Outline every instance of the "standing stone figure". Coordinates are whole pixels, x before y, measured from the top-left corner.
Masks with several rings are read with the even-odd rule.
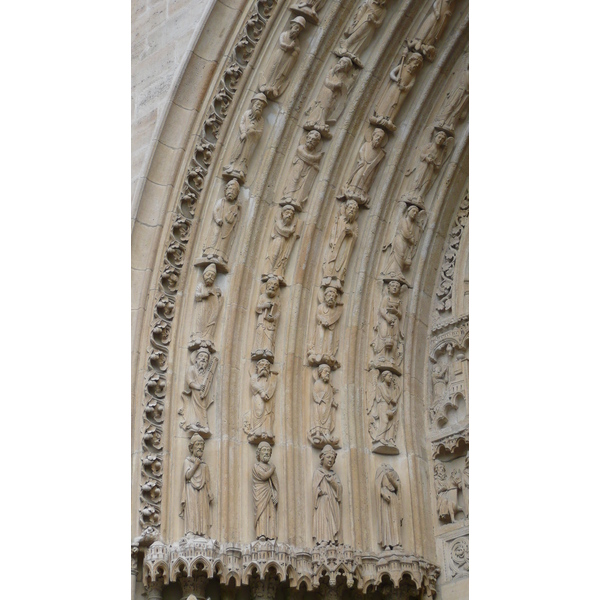
[[[322,267],[323,278],[322,285],[329,285],[335,280],[343,284],[354,244],[358,235],[358,223],[356,220],[358,212],[358,204],[353,200],[347,200],[340,208],[339,212],[335,219],[335,223],[330,235],[328,245]]]
[[[373,375],[377,377],[371,390],[371,403],[367,410],[369,417],[369,433],[373,442],[373,452],[384,454],[398,454],[396,439],[399,424],[398,413],[401,389],[393,373],[387,370],[380,372],[373,369]]]
[[[434,407],[445,400],[447,387],[449,379],[448,374],[448,365],[444,366],[440,364],[435,364],[432,369],[432,373],[433,403]]]
[[[419,159],[419,163],[414,170],[414,177],[411,191],[407,194],[407,199],[416,204],[423,206],[424,199],[431,187],[434,179],[445,160],[449,155],[454,143],[454,138],[449,136],[443,131],[436,131],[433,140],[427,144],[421,153]],[[408,174],[412,174],[411,170]]]
[[[444,102],[434,122],[434,127],[442,129],[451,134],[455,132],[455,121],[464,119],[466,115],[469,96],[469,72],[468,67],[461,73],[457,86],[452,91],[448,93]]]
[[[434,480],[437,497],[437,509],[440,520],[454,522],[456,513],[464,511],[463,507],[458,504],[458,491],[462,486],[461,478],[457,470],[453,470],[448,477],[444,464],[437,462],[434,468]]]
[[[214,357],[211,360],[211,353],[205,345],[191,355],[191,366],[187,368],[185,380],[189,389],[182,392],[183,406],[177,413],[184,417],[179,426],[185,431],[189,431],[200,434],[204,438],[209,438],[211,434],[208,423],[207,410],[212,405],[213,400],[210,390],[218,362],[218,358]]]
[[[319,171],[319,163],[325,152],[316,152],[321,140],[321,134],[314,130],[307,133],[305,143],[298,146],[295,157],[293,160],[291,169],[289,173],[280,204],[291,204],[297,211],[302,211],[305,204],[308,199],[310,192]]]
[[[387,9],[385,8],[386,0],[366,0],[358,9],[351,24],[344,32],[344,37],[339,46],[333,53],[340,57],[345,56],[350,58],[358,68],[364,68],[359,56],[362,52],[370,43],[377,29],[382,25]]]
[[[264,441],[258,445],[256,453],[257,461],[252,468],[252,490],[254,505],[254,524],[257,539],[266,540],[277,539],[277,513],[279,484],[275,466],[270,463],[272,448],[268,442]]]
[[[402,525],[401,510],[400,479],[398,474],[390,465],[384,464],[379,467],[376,473],[375,485],[378,502],[377,502],[379,526],[379,543],[383,550],[391,550],[397,547],[401,547],[401,523]]]
[[[339,448],[339,438],[333,435],[336,419],[336,412],[338,405],[335,399],[335,393],[338,391],[330,384],[331,369],[329,365],[325,364],[320,364],[317,369],[313,369],[313,376],[315,380],[313,387],[312,396],[313,402],[311,406],[311,426],[308,437],[311,444],[317,448],[322,448],[328,444],[335,448]]]
[[[217,200],[213,209],[211,226],[207,236],[208,242],[204,244],[202,257],[196,264],[200,265],[214,263],[218,269],[227,272],[228,254],[232,239],[232,234],[239,218],[240,206],[237,202],[239,191],[239,184],[236,179],[232,179],[225,185],[225,196]]]
[[[273,445],[275,436],[273,432],[274,416],[273,400],[277,383],[277,379],[275,373],[271,373],[271,363],[265,359],[261,359],[256,364],[256,372],[251,378],[250,385],[252,396],[252,410],[245,414],[243,428],[248,437],[250,443],[257,444],[262,441],[267,441]]]
[[[321,465],[314,473],[312,486],[313,496],[313,540],[316,545],[338,544],[342,542],[341,525],[341,512],[340,508],[342,496],[342,485],[338,476],[332,469],[337,456],[336,452],[330,445],[326,445],[320,453],[320,461]]]
[[[394,122],[405,99],[415,83],[417,74],[423,63],[423,57],[418,53],[412,53],[408,56],[408,49],[405,47],[402,53],[400,64],[390,72],[390,81],[381,99],[375,108],[374,115],[370,117],[370,124],[377,125],[383,127],[391,131],[396,131],[397,128]]]
[[[432,9],[420,27],[414,38],[407,42],[410,49],[423,54],[429,61],[433,61],[436,55],[436,49],[434,45],[438,42],[441,37],[452,14],[455,0],[434,0]]]
[[[367,140],[361,147],[359,151],[359,156],[355,168],[342,191],[342,195],[337,198],[346,198],[354,200],[360,204],[368,207],[370,203],[369,191],[374,180],[379,165],[385,156],[385,152],[382,147],[386,142],[386,134],[382,129],[376,128],[373,132],[370,140]]]
[[[377,324],[374,329],[376,334],[376,339],[371,344],[374,354],[374,366],[383,366],[388,365],[398,367],[401,359],[400,344],[400,340],[402,336],[401,330],[402,310],[400,295],[402,284],[396,280],[392,280],[387,283],[387,289],[382,298],[377,315]]]
[[[303,127],[307,130],[317,130],[327,139],[331,138],[329,123],[335,123],[345,104],[352,77],[352,60],[347,57],[342,57],[331,69],[326,78],[317,98],[304,114],[309,118]]]
[[[299,0],[292,5],[289,9],[295,14],[303,15],[310,23],[317,24],[319,23],[318,11],[322,8],[326,0]]]
[[[266,358],[272,363],[274,359],[274,351],[276,330],[281,311],[279,296],[279,282],[278,278],[273,276],[268,279],[264,286],[264,290],[259,297],[256,309],[258,316],[254,339],[253,350],[251,356],[254,361],[260,358]]]
[[[204,270],[202,277],[199,282],[195,292],[195,300],[198,304],[195,332],[192,334],[190,343],[188,349],[197,349],[202,341],[214,342],[214,336],[218,317],[222,306],[223,300],[221,290],[213,284],[216,278],[217,270],[214,263],[210,263]]]
[[[410,268],[420,237],[421,231],[420,224],[417,219],[420,212],[419,207],[412,205],[404,207],[405,212],[401,218],[398,228],[392,242],[383,247],[384,252],[390,250],[382,274],[387,278],[393,278],[406,283],[405,271]],[[423,218],[426,211],[422,211]]]
[[[270,99],[277,99],[285,90],[289,82],[288,77],[296,62],[300,51],[299,45],[297,40],[306,26],[306,20],[302,17],[296,17],[291,21],[289,30],[283,32],[280,37],[278,42],[278,46],[273,53],[270,64],[267,68],[267,75],[264,82],[258,89]]]
[[[210,504],[213,500],[210,483],[209,467],[202,459],[205,442],[200,435],[194,434],[191,439],[189,445],[190,456],[185,459],[184,466],[184,478],[180,517],[184,519],[184,533],[208,537],[211,525]]]
[[[264,267],[263,279],[272,275],[276,277],[282,282],[284,282],[285,269],[294,244],[298,237],[297,228],[297,222],[295,210],[293,206],[287,204],[281,207],[280,216],[275,219]]]
[[[319,305],[317,309],[316,321],[317,323],[314,336],[308,351],[308,361],[311,366],[318,366],[319,364],[326,363],[331,367],[338,368],[339,364],[336,358],[338,347],[338,342],[336,332],[336,327],[338,322],[342,315],[342,306],[338,302],[338,291],[333,287],[327,287],[323,296],[323,300]]]
[[[462,473],[462,479],[461,486],[463,494],[464,510],[464,514],[468,519],[469,513],[469,457],[468,452],[465,461],[465,466]]]
[[[244,112],[241,119],[239,129],[239,135],[235,141],[232,152],[229,159],[229,163],[223,170],[223,175],[238,179],[241,183],[245,182],[248,170],[248,164],[256,145],[262,134],[264,125],[264,120],[262,116],[263,111],[268,102],[266,96],[261,93],[257,93],[252,97],[251,104],[251,108]]]

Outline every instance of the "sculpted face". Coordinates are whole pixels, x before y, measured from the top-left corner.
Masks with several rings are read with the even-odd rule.
[[[330,369],[327,365],[319,371],[319,375],[321,379],[324,383],[328,383],[330,378]]]
[[[207,367],[209,359],[209,356],[207,352],[200,352],[198,355],[197,360],[197,364],[200,370],[204,370]]]
[[[203,454],[205,444],[204,440],[196,440],[193,444],[192,449],[192,453],[194,457],[201,458]]]
[[[264,447],[259,450],[259,458],[260,462],[267,464],[269,463],[271,457],[272,451],[273,450],[269,447]]]
[[[445,466],[442,464],[436,464],[434,470],[436,476],[441,477],[445,477],[446,473]]]
[[[319,132],[313,130],[308,133],[307,138],[306,145],[310,150],[314,150],[317,146],[321,139],[321,136]]]
[[[294,212],[295,212],[293,208],[284,208],[282,211],[282,219],[285,225],[289,225],[292,221],[294,216]]]
[[[435,139],[436,144],[439,146],[443,145],[446,141],[447,137],[445,133],[441,131],[436,134]]]
[[[358,206],[356,202],[352,200],[347,202],[345,212],[348,219],[348,221],[353,222],[356,216],[358,210]]]
[[[387,371],[386,370],[383,374],[383,379],[386,384],[389,385],[392,383],[392,376],[391,372]]]
[[[382,129],[377,128],[374,132],[372,136],[372,144],[373,148],[376,148],[381,147],[380,146],[383,141],[385,134]]]
[[[262,114],[265,104],[260,100],[255,100],[251,102],[251,107],[255,117],[259,117],[263,115]]]
[[[302,29],[298,23],[292,23],[290,30],[290,36],[292,39],[296,39],[299,35],[302,30]]]
[[[277,279],[270,279],[267,283],[266,289],[267,295],[271,298],[275,296],[277,291],[279,288],[279,283]]]
[[[335,462],[336,458],[336,454],[333,452],[328,452],[322,456],[322,463],[324,467],[328,470],[330,470],[333,466]]]
[[[270,362],[265,359],[261,359],[257,364],[257,373],[259,377],[268,377],[270,373]]]
[[[234,201],[238,197],[239,191],[239,185],[236,179],[232,179],[227,185],[225,191],[225,197],[230,201]]]
[[[325,296],[325,301],[327,305],[331,308],[332,308],[336,305],[337,299],[337,292],[335,288],[329,288],[326,289]]]
[[[392,281],[388,284],[388,288],[391,295],[396,296],[400,291],[400,283],[396,281]]]
[[[203,278],[205,283],[208,287],[212,286],[216,278],[216,274],[211,270],[212,271],[205,271],[203,275]]]
[[[414,220],[416,218],[419,209],[415,206],[413,206],[409,209],[408,213],[408,217],[412,220]]]

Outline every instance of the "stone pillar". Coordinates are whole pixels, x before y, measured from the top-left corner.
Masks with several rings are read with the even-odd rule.
[[[189,577],[180,577],[179,581],[182,587],[183,594],[181,600],[206,600],[206,592],[207,578],[204,574],[199,576]]]
[[[267,575],[263,581],[257,577],[251,581],[250,587],[252,600],[275,600],[276,590],[277,590],[278,580],[274,577]]]
[[[147,595],[147,600],[162,600],[163,579],[160,579],[155,581],[151,581],[146,585]]]

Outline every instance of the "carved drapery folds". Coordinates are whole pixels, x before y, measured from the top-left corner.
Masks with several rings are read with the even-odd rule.
[[[342,303],[338,300],[339,296],[338,291],[336,287],[330,286],[325,288],[324,292],[320,289],[320,304],[318,305],[316,317],[316,325],[312,341],[308,349],[308,363],[312,366],[317,366],[321,364],[326,364],[335,369],[339,368],[339,363],[336,358],[338,350],[339,344],[337,333],[338,323],[342,315]]]
[[[378,468],[375,479],[375,490],[377,501],[377,506],[379,529],[379,544],[383,550],[391,550],[402,546],[401,539],[402,512],[400,486],[400,479],[396,471],[389,464],[383,464]]]
[[[369,418],[369,425],[368,430],[372,440],[372,452],[383,454],[399,454],[396,441],[399,424],[399,407],[402,390],[400,386],[400,378],[390,371],[373,369],[369,371],[370,381],[367,393],[367,414]]]
[[[287,204],[281,207],[279,216],[275,218],[271,235],[271,240],[269,244],[263,268],[263,273],[261,279],[265,281],[272,276],[277,277],[281,285],[285,285],[285,272],[290,255],[294,245],[300,234],[299,230],[300,228],[296,213],[294,206]]]
[[[434,0],[431,10],[424,20],[413,38],[409,40],[408,44],[410,49],[422,53],[427,60],[432,61],[435,59],[437,52],[435,45],[440,39],[450,19],[456,0]]]
[[[249,443],[258,444],[262,441],[266,441],[273,445],[275,440],[274,427],[274,399],[277,383],[277,374],[271,368],[271,363],[266,359],[262,359],[255,363],[255,372],[251,377],[250,384],[252,408],[245,414],[243,428],[248,437]]]
[[[468,517],[464,502],[459,502],[459,491],[462,497],[463,484],[463,473],[458,469],[454,468],[449,472],[444,464],[440,462],[436,462],[434,469],[434,480],[437,497],[437,509],[439,518],[441,521],[453,523],[457,520],[458,513],[462,513],[464,519]],[[467,464],[467,471],[466,480],[468,488],[468,461]]]
[[[331,368],[327,363],[323,363],[313,370],[313,374],[314,382],[312,392],[311,417],[311,425],[308,436],[310,443],[316,448],[321,449],[326,445],[330,445],[334,448],[339,448],[339,438],[334,433],[336,425],[336,415],[339,405],[335,397],[338,390],[333,387],[330,382],[331,372]]]
[[[258,445],[256,453],[257,461],[252,468],[252,492],[254,507],[254,526],[257,539],[262,540],[272,540],[277,538],[277,511],[279,496],[279,484],[275,466],[270,463],[272,448],[268,442],[264,441]]]
[[[336,451],[329,445],[325,445],[319,456],[321,465],[314,473],[312,489],[313,501],[313,540],[316,545],[338,544],[342,542],[341,520],[342,485],[338,475],[332,470],[337,456]]]
[[[251,358],[253,360],[268,359],[272,364],[274,360],[275,340],[277,326],[281,312],[281,306],[279,296],[279,279],[272,275],[261,287],[261,291],[256,308],[257,320]]]

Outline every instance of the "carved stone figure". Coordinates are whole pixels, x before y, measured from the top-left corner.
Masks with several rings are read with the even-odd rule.
[[[210,392],[213,379],[218,363],[218,358],[211,355],[210,351],[205,345],[191,354],[191,366],[187,368],[185,380],[189,389],[182,392],[183,406],[177,413],[184,417],[179,426],[185,431],[189,431],[200,434],[204,438],[209,438],[211,434],[208,423],[207,411],[214,401]]]
[[[304,114],[309,118],[303,127],[307,130],[318,130],[325,139],[331,139],[330,125],[335,122],[343,110],[352,80],[352,60],[347,57],[342,57],[330,70],[321,89],[317,98]]]
[[[264,125],[264,120],[262,116],[263,111],[268,102],[266,97],[262,92],[254,95],[251,101],[251,108],[244,113],[241,119],[239,129],[239,135],[234,144],[229,163],[223,170],[223,175],[238,179],[241,183],[245,182],[248,170],[248,164],[256,145],[262,134]]]
[[[200,435],[194,433],[189,444],[190,455],[184,461],[184,478],[180,517],[184,518],[184,533],[208,537],[211,523],[210,505],[214,499],[211,490],[209,467],[202,459],[205,442]]]
[[[291,204],[297,211],[302,211],[305,204],[308,199],[310,192],[319,171],[319,163],[325,152],[317,152],[321,139],[321,134],[314,130],[307,133],[305,143],[298,146],[285,186],[280,204]]]
[[[295,14],[302,15],[310,22],[317,25],[319,22],[318,12],[325,3],[326,0],[300,0],[291,5],[290,10]]]
[[[397,372],[402,358],[400,342],[402,335],[401,329],[402,311],[402,305],[400,295],[403,284],[395,279],[388,282],[379,307],[377,317],[377,324],[374,328],[376,337],[372,344],[374,356],[373,365],[379,368],[388,367]]]
[[[308,361],[311,366],[317,366],[324,363],[328,364],[331,368],[339,368],[340,365],[336,359],[338,348],[338,342],[336,332],[336,327],[338,322],[342,315],[342,308],[338,301],[338,291],[333,287],[327,287],[323,295],[323,299],[317,309],[316,321],[317,323],[313,340],[308,351]]]
[[[406,283],[405,273],[410,267],[417,248],[418,241],[422,232],[421,226],[426,212],[413,205],[405,205],[403,209],[403,215],[401,218],[393,240],[383,248],[384,252],[390,250],[382,273],[385,278],[397,280]]]
[[[405,47],[402,53],[400,64],[389,73],[390,81],[381,99],[375,108],[374,115],[370,117],[370,124],[381,126],[390,131],[396,131],[397,128],[394,122],[405,99],[415,83],[417,74],[423,63],[423,59],[421,55],[415,52],[408,54],[408,49]]]
[[[191,350],[197,349],[203,341],[208,343],[213,349],[214,336],[218,317],[222,307],[223,300],[221,290],[213,284],[216,278],[217,270],[215,264],[211,263],[205,269],[195,292],[195,301],[198,303],[197,308],[197,315],[195,332],[191,336],[190,342],[188,348]]]
[[[366,0],[358,9],[351,24],[344,32],[344,37],[339,46],[334,52],[338,57],[346,56],[350,58],[358,68],[364,68],[359,56],[363,50],[369,45],[376,31],[382,24],[387,11],[385,7],[386,0]]]
[[[444,102],[433,124],[437,128],[443,129],[450,134],[454,133],[456,121],[464,119],[468,110],[469,88],[469,73],[468,66],[460,75],[457,85],[452,91],[448,93]]]
[[[328,444],[335,448],[339,448],[339,438],[333,435],[336,422],[336,412],[338,404],[335,398],[336,389],[330,384],[331,369],[329,365],[325,364],[320,364],[317,369],[313,369],[313,376],[315,380],[313,387],[312,396],[313,402],[311,406],[311,427],[308,436],[310,443],[317,448],[322,448]]]
[[[211,225],[207,237],[208,242],[204,244],[202,258],[195,264],[201,266],[214,262],[217,269],[228,273],[228,254],[232,239],[232,234],[239,218],[240,206],[237,201],[239,190],[239,183],[235,178],[226,183],[225,196],[217,200],[213,209]]]
[[[399,454],[396,442],[396,438],[399,424],[398,413],[401,390],[399,383],[393,373],[387,370],[380,372],[373,369],[370,389],[371,402],[367,410],[369,418],[369,433],[373,442],[372,450],[376,453],[385,454]]]
[[[273,445],[275,436],[273,432],[274,416],[273,400],[275,393],[277,382],[276,374],[271,372],[271,365],[269,361],[265,359],[261,359],[256,364],[256,372],[251,378],[250,385],[252,396],[252,409],[244,416],[244,431],[248,436],[249,443],[257,444],[262,441],[267,441]]]
[[[280,216],[275,219],[264,267],[263,279],[267,279],[270,276],[276,276],[282,284],[285,282],[284,277],[286,266],[294,244],[298,237],[296,212],[293,206],[287,204],[281,207]]]
[[[375,480],[375,486],[377,497],[377,501],[379,528],[379,545],[385,550],[401,547],[401,526],[402,522],[401,509],[400,478],[396,471],[390,465],[384,464],[377,469]]]
[[[449,378],[448,373],[448,366],[437,363],[433,366],[431,378],[432,378],[433,397],[433,407],[445,400]]]
[[[462,485],[461,478],[457,470],[453,470],[448,477],[445,465],[438,462],[434,468],[434,479],[437,496],[437,507],[439,519],[443,521],[455,522],[455,515],[459,512],[464,512],[463,507],[458,504],[458,492]]]
[[[366,141],[361,147],[359,151],[359,156],[355,168],[343,189],[342,194],[338,199],[345,198],[354,200],[359,204],[368,207],[370,203],[370,198],[368,193],[374,180],[379,165],[385,156],[385,152],[382,147],[388,141],[385,133],[381,128],[376,128],[371,135],[371,139]]]
[[[271,58],[271,62],[267,68],[265,81],[258,89],[270,99],[277,99],[285,90],[289,82],[288,77],[296,62],[300,51],[298,40],[300,33],[306,28],[306,22],[304,18],[300,16],[295,18],[291,21],[289,30],[283,32],[279,39],[278,46],[275,50]]]
[[[329,238],[328,247],[326,251],[322,269],[323,275],[322,286],[328,286],[334,283],[340,288],[344,281],[348,264],[354,244],[358,235],[358,223],[356,220],[358,212],[358,205],[356,201],[352,200],[348,200],[341,206]]]
[[[413,169],[409,170],[407,175],[411,175],[414,171],[414,176],[411,189],[406,196],[407,200],[421,207],[424,205],[424,199],[431,187],[434,179],[441,167],[449,156],[454,143],[454,137],[448,137],[444,131],[437,131],[434,135],[433,140],[426,145],[420,155],[418,165]]]
[[[467,519],[469,515],[469,457],[468,452],[465,461],[465,466],[462,473],[462,483],[461,487],[463,494],[464,514]]]
[[[264,441],[258,445],[256,453],[257,461],[252,468],[252,490],[254,505],[254,523],[257,540],[277,539],[277,513],[279,484],[275,466],[270,463],[272,448],[268,442]]]
[[[431,12],[427,16],[413,39],[408,42],[409,48],[417,52],[421,52],[429,61],[433,61],[436,55],[436,48],[435,46],[441,37],[451,17],[454,6],[455,0],[434,0]]]
[[[267,359],[272,363],[274,360],[274,351],[276,330],[281,311],[279,295],[279,282],[278,278],[273,276],[263,285],[263,291],[259,297],[256,309],[258,316],[254,339],[252,355],[251,356],[254,361],[263,358]]]
[[[320,461],[321,465],[314,473],[312,486],[314,515],[313,516],[313,540],[316,545],[338,544],[342,542],[341,525],[341,513],[342,485],[338,476],[332,469],[337,456],[336,452],[330,445],[326,445],[320,453]]]

